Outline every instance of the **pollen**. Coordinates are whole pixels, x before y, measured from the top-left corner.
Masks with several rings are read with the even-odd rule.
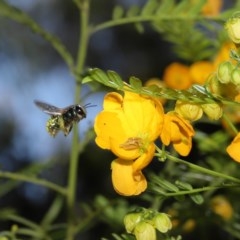
[[[120,145],[120,147],[126,150],[129,150],[138,149],[143,145],[143,141],[142,138],[138,137],[131,137],[127,139],[124,143]]]

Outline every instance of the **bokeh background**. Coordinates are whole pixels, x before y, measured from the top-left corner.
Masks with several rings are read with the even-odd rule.
[[[34,99],[41,100],[60,107],[64,107],[72,104],[74,100],[74,80],[63,60],[47,42],[39,36],[31,32],[28,28],[9,19],[0,17],[0,163],[1,171],[20,171],[29,167],[31,163],[49,163],[49,167],[41,172],[40,176],[64,185],[66,183],[71,139],[71,134],[65,138],[61,132],[54,139],[45,131],[45,125],[49,116],[40,111],[33,103]],[[135,30],[132,25],[112,28],[95,33],[90,40],[87,58],[86,67],[98,67],[106,70],[110,69],[118,72],[125,79],[133,75],[138,77],[144,81],[153,77],[161,77],[164,67],[176,57],[170,52],[171,46],[162,40],[160,35],[150,29],[146,25],[146,33],[142,35]],[[19,8],[27,13],[39,24],[47,30],[60,38],[72,54],[76,56],[77,52],[79,35],[79,14],[73,2],[61,0],[7,0],[8,3]],[[110,172],[110,162],[114,157],[110,154],[98,149],[93,141],[86,148],[82,155],[79,171],[78,192],[82,199],[90,202],[96,193],[102,193],[108,196],[117,196],[111,185]],[[9,181],[13,187],[0,189],[0,208],[15,208],[21,216],[37,221],[40,220],[52,201],[53,193],[44,187],[28,183],[16,183]],[[93,126],[94,117],[100,111],[105,90],[94,92],[87,85],[83,87],[81,104],[91,103],[98,106],[88,109],[87,118],[81,121],[79,130],[80,138],[84,139],[86,131]],[[114,6],[119,4],[127,8],[134,4],[143,5],[145,0],[126,0],[122,1],[103,0],[91,2],[90,22],[95,23],[100,23],[111,18],[111,13]],[[10,227],[9,223],[0,222],[0,230]],[[98,226],[102,235],[104,235],[102,227]],[[0,180],[5,183],[5,179]]]

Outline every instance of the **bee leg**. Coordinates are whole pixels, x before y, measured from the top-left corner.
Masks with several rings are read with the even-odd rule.
[[[65,126],[64,131],[64,135],[66,136],[71,132],[72,128],[73,125],[71,124],[67,126]]]

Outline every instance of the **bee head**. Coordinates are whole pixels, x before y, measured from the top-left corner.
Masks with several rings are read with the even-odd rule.
[[[80,120],[84,118],[86,118],[86,112],[85,108],[80,105],[76,105],[75,108],[77,115]]]

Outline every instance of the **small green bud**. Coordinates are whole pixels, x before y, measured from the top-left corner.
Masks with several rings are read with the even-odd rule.
[[[231,81],[234,85],[239,86],[240,84],[240,69],[239,68],[235,68],[231,73]]]
[[[210,75],[207,80],[206,83],[206,87],[207,91],[209,91],[212,95],[216,96],[221,95],[221,86],[220,88],[221,83],[219,81],[217,77],[217,74],[215,73],[211,75]]]
[[[152,221],[153,221],[154,225],[158,231],[163,232],[161,233],[165,233],[172,228],[172,223],[168,215],[164,213],[160,213],[158,214],[154,217]]]
[[[220,82],[224,84],[226,84],[230,82],[231,80],[231,73],[234,68],[234,67],[231,62],[227,61],[225,62],[223,62],[218,66],[217,75],[219,82]]]
[[[222,108],[219,104],[213,103],[209,103],[207,104],[203,104],[202,107],[204,112],[209,118],[213,120],[217,120],[222,117],[222,112],[223,114]]]
[[[150,223],[146,222],[139,222],[134,229],[134,234],[137,240],[157,240],[156,231],[155,229]]]
[[[236,16],[231,18],[226,22],[225,27],[227,31],[229,37],[233,43],[238,44],[240,43],[240,16],[239,14],[237,15]]]
[[[12,233],[16,233],[17,232],[19,228],[17,224],[13,224],[11,227],[11,231]]]
[[[132,233],[136,225],[141,221],[142,217],[141,218],[142,214],[140,213],[129,213],[131,214],[127,214],[124,218],[124,223],[126,230],[128,233]]]
[[[190,121],[195,121],[201,118],[203,113],[203,111],[200,105],[192,103],[184,102],[183,102],[179,100],[176,103],[175,107],[175,111],[184,118]]]

